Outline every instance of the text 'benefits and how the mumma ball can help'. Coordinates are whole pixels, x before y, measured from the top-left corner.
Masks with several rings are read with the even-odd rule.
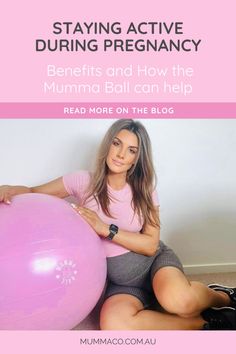
[[[104,67],[86,64],[79,66],[67,67],[48,64],[46,68],[46,78],[42,84],[42,89],[45,95],[71,95],[86,96],[90,95],[94,96],[102,94],[109,96],[118,95],[137,96],[153,94],[151,96],[166,95],[174,95],[187,97],[193,93],[193,87],[192,80],[194,76],[194,69],[191,67],[187,67],[177,64],[169,66],[158,66],[143,64],[131,64],[124,66],[110,66]]]

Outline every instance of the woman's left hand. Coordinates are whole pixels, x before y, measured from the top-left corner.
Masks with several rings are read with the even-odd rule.
[[[76,210],[81,216],[94,230],[98,235],[103,237],[107,237],[109,233],[109,225],[105,224],[99,217],[96,212],[92,211],[91,209],[79,206],[75,204],[71,204],[71,205],[75,211]]]

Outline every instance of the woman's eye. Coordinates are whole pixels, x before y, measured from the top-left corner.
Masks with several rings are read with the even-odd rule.
[[[132,149],[130,149],[130,153],[132,154],[136,154],[136,150]]]
[[[119,144],[119,142],[117,141],[113,141],[113,145],[116,146],[120,145]]]

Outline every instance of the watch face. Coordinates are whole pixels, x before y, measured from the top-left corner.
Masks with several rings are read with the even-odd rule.
[[[112,224],[111,224],[109,229],[110,229],[111,232],[117,233],[118,231],[118,227],[116,225]]]
[[[118,233],[118,227],[116,225],[112,224],[111,224],[109,228],[110,233],[107,238],[110,240],[112,240],[114,236]]]

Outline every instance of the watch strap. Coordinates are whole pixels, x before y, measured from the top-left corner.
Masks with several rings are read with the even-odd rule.
[[[112,240],[116,234],[117,234],[119,229],[118,226],[117,226],[113,224],[112,223],[109,227],[109,234],[106,238],[109,240]]]

